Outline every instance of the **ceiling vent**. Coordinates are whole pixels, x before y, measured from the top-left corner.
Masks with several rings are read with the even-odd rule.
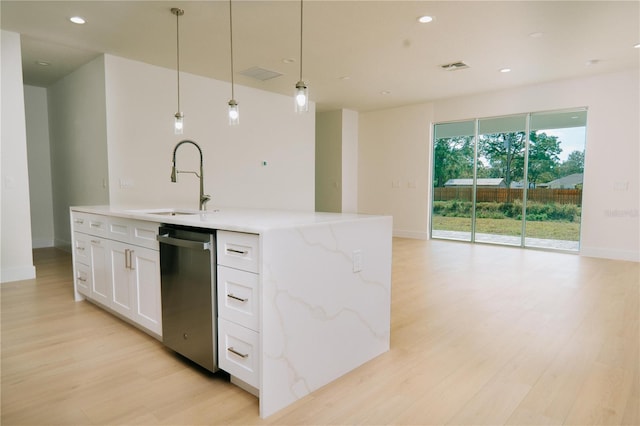
[[[453,71],[458,70],[470,68],[468,67],[470,66],[462,61],[458,61],[452,63],[441,65],[441,69],[448,71]]]
[[[269,70],[255,66],[257,67],[252,67],[239,73],[242,75],[253,78],[258,80],[263,81],[269,80],[283,75],[283,74],[275,71]]]

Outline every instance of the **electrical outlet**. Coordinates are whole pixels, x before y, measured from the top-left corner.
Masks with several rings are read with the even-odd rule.
[[[353,271],[354,273],[361,272],[362,270],[362,251],[359,249],[353,251],[352,257],[353,265]]]

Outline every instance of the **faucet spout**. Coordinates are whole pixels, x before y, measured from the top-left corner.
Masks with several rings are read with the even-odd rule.
[[[191,173],[196,175],[199,179],[200,186],[199,203],[199,210],[203,211],[206,210],[206,203],[211,200],[210,195],[204,194],[204,184],[203,161],[203,154],[201,149],[199,145],[193,141],[189,140],[182,140],[175,146],[173,152],[171,178],[171,182],[177,182],[177,174],[182,173]],[[199,174],[194,171],[185,171],[177,170],[176,165],[176,154],[179,147],[186,143],[194,145],[198,149],[200,157],[200,170]]]

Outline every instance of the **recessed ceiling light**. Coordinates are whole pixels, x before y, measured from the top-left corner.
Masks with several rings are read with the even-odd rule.
[[[391,93],[391,91],[389,90],[384,90],[380,92],[380,94],[385,95],[390,95]]]
[[[501,68],[499,71],[502,73],[507,73],[511,72],[511,69],[509,68]]]
[[[591,66],[596,65],[602,61],[598,59],[589,59],[591,60],[587,60],[585,64],[587,66]]]
[[[534,38],[539,38],[543,36],[543,33],[541,32],[534,32],[529,34],[529,37]]]
[[[349,76],[340,76],[339,79],[342,80],[349,80],[352,78]]]
[[[427,15],[423,15],[418,18],[418,22],[423,23],[428,23],[433,21],[433,17]]]
[[[34,63],[40,66],[47,67],[45,66],[50,66],[51,64],[50,62],[39,60],[38,60]]]
[[[79,16],[74,16],[68,19],[73,23],[81,25],[86,23],[85,19]]]
[[[293,58],[285,58],[281,60],[283,61],[281,62],[288,64],[294,63],[297,61]]]
[[[640,43],[638,43],[634,45],[634,48],[640,48]]]

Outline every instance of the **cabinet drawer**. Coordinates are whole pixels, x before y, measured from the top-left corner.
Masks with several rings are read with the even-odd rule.
[[[91,282],[91,271],[90,267],[84,264],[75,262],[75,284],[77,292],[82,294],[88,297],[90,296]]]
[[[237,323],[254,331],[258,331],[259,325],[259,296],[258,289],[259,275],[252,273],[222,266],[218,266],[217,288],[218,301],[218,313],[220,317]]]
[[[259,235],[236,232],[226,231],[217,231],[217,261],[219,265],[225,266],[251,272],[258,273]]]
[[[221,318],[220,317],[218,327],[218,349],[219,367],[223,370],[254,387],[259,388],[259,334],[256,332]]]
[[[100,236],[106,236],[107,232],[107,217],[99,215],[87,214],[88,224],[88,229],[86,232],[91,235]]]
[[[73,258],[76,263],[80,262],[86,265],[90,265],[90,247],[89,236],[78,232],[73,232]]]
[[[71,214],[72,231],[88,233],[89,229],[89,214],[81,212],[72,211]]]
[[[108,238],[118,241],[125,242],[159,251],[159,244],[157,239],[159,224],[155,222],[149,222],[123,218],[113,218],[109,218],[108,229]]]

